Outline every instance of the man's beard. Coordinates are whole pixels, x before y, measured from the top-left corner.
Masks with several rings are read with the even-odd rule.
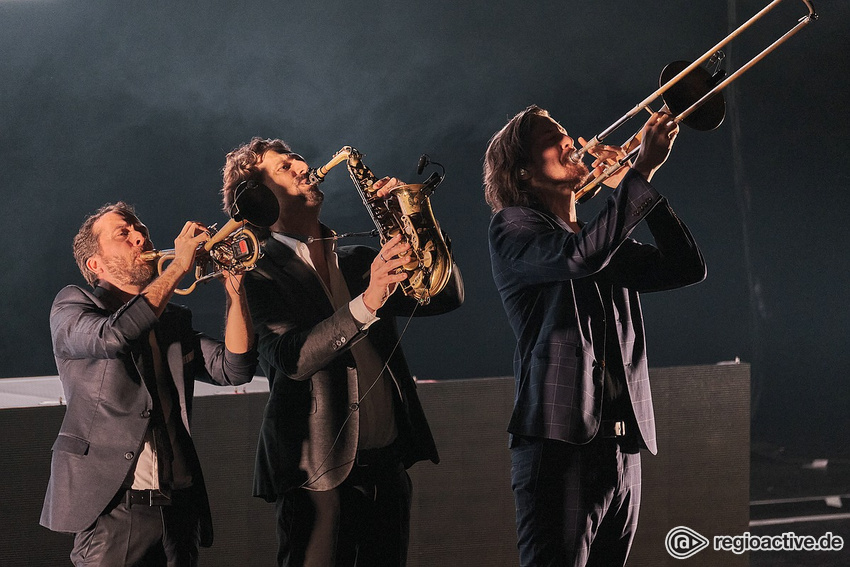
[[[156,274],[156,268],[154,264],[149,262],[142,263],[138,263],[135,256],[131,264],[125,257],[114,256],[109,258],[104,259],[105,264],[111,274],[117,279],[119,284],[135,286],[147,286],[154,278]]]
[[[316,206],[322,204],[324,199],[324,194],[318,187],[314,185],[310,189],[304,196],[305,201],[307,205]]]
[[[567,168],[570,174],[570,179],[569,183],[571,186],[571,191],[575,192],[579,189],[589,180],[590,172],[587,166],[583,162],[575,163],[575,165],[571,161]]]

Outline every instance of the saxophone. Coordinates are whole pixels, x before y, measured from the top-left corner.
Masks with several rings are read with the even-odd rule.
[[[373,186],[378,179],[362,161],[362,154],[350,146],[343,146],[327,164],[309,173],[309,182],[317,184],[322,182],[329,170],[345,161],[351,178],[379,233],[382,245],[398,234],[410,245],[411,261],[398,268],[408,274],[408,278],[399,284],[406,295],[415,299],[422,305],[428,304],[431,298],[443,290],[451,277],[453,263],[448,245],[433,214],[429,198],[434,186],[429,184],[406,184],[396,186],[387,198],[380,198]]]

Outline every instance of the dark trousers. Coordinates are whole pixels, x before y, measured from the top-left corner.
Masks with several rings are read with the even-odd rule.
[[[518,544],[521,565],[531,567],[596,566],[613,567],[624,565],[636,531],[641,491],[640,455],[636,449],[627,453],[615,439],[596,439],[585,445],[573,445],[553,440],[534,438],[517,438],[512,449],[512,485],[515,497]]]
[[[404,468],[398,463],[391,466],[355,466],[347,480],[335,489],[328,491],[312,491],[300,488],[288,492],[277,499],[278,540],[278,564],[282,567],[342,567],[400,567],[406,564],[409,533],[412,484]]]
[[[175,493],[172,506],[127,505],[123,490],[89,528],[75,535],[74,546],[70,557],[75,566],[96,566],[197,567],[200,536],[199,525],[199,515],[188,492]]]

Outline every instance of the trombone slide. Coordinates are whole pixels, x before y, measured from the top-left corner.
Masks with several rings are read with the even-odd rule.
[[[773,0],[761,10],[669,80],[610,126],[595,136],[569,157],[573,162],[579,162],[587,152],[596,146],[625,123],[643,110],[652,111],[649,105],[710,58],[784,0]],[[797,24],[726,78],[715,85],[696,101],[675,116],[675,122],[680,123],[752,67],[801,29],[818,18],[813,3],[809,0],[801,0],[808,10],[807,14],[799,19]],[[602,182],[628,164],[631,158],[635,156],[639,150],[639,145],[625,158],[610,166],[599,176],[586,182],[576,193],[577,202],[583,202],[595,195]]]

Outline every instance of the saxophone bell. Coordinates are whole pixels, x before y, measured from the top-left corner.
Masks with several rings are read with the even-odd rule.
[[[316,179],[322,179],[331,168],[345,161],[350,176],[379,233],[382,244],[399,234],[411,246],[411,262],[400,267],[409,277],[399,284],[403,292],[423,305],[445,288],[451,276],[453,261],[445,238],[434,216],[428,197],[442,181],[444,176],[434,172],[424,184],[400,184],[392,188],[387,196],[382,198],[378,196],[378,191],[374,186],[377,178],[362,160],[362,154],[350,146],[344,146],[329,163],[315,171]],[[425,156],[418,161],[422,170],[429,162],[442,167]]]

